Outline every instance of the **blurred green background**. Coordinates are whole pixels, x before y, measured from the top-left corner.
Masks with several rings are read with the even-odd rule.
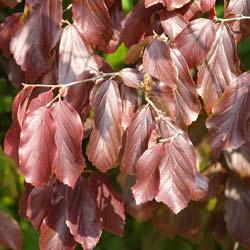
[[[18,169],[13,161],[3,154],[3,144],[4,136],[11,123],[11,105],[14,97],[18,90],[8,82],[7,73],[7,61],[0,52],[0,143],[0,210],[5,211],[17,220],[22,229],[24,240],[23,250],[34,250],[39,249],[38,244],[39,235],[27,221],[21,218],[18,214],[18,201],[23,190],[23,179],[20,175]],[[193,244],[183,238],[177,236],[172,239],[167,238],[165,235],[157,231],[150,220],[135,220],[127,213],[124,237],[121,238],[108,233],[104,232],[96,250],[163,250],[168,249],[185,250],[200,249],[198,250],[213,249],[222,249],[211,237],[211,235],[206,235],[203,242],[207,241],[211,243],[206,246]],[[127,50],[123,44],[122,44],[115,53],[103,56],[116,71],[124,66],[124,59]],[[238,51],[244,70],[250,69],[250,40],[246,39],[239,44]],[[23,4],[19,4],[13,11],[8,8],[0,8],[0,23],[9,15],[14,12],[23,10]],[[122,0],[123,8],[125,15],[133,7],[136,1],[128,0]],[[217,1],[217,16],[223,17],[223,1]],[[63,1],[64,7],[68,6],[71,1]],[[64,18],[70,18],[68,11]],[[110,175],[117,175],[115,169]],[[209,208],[206,215],[209,216]]]

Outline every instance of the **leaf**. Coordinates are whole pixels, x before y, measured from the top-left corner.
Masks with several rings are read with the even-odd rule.
[[[155,8],[145,8],[143,1],[140,1],[128,14],[124,19],[122,22],[121,37],[122,40],[126,46],[126,47],[130,47],[134,44],[139,43],[143,37],[146,31],[148,24],[149,23],[151,14],[153,14],[155,10]],[[134,27],[136,27],[136,32],[134,32]]]
[[[90,161],[100,170],[104,172],[113,167],[118,157],[119,151],[121,147],[122,135],[121,125],[122,105],[121,99],[118,88],[117,84],[114,80],[108,79],[95,88],[93,93],[92,104],[95,112],[94,125],[90,138],[89,143],[87,149],[87,154]]]
[[[92,44],[96,47],[108,53],[114,51],[117,46],[109,48],[110,43],[114,34],[114,27],[111,21],[109,14],[108,9],[104,1],[105,0],[72,0],[72,8],[73,20],[76,25],[81,29],[81,32],[88,42]]]
[[[126,132],[126,138],[125,147],[120,167],[122,172],[130,175],[135,174],[136,170],[136,165],[138,160],[143,153],[148,147],[149,138],[154,127],[154,119],[150,108],[146,105],[141,108],[137,113],[134,119],[130,124]]]
[[[63,31],[60,43],[59,52],[59,84],[66,84],[75,81],[84,71],[91,70],[98,70],[98,66],[96,61],[91,47],[81,36],[77,28],[73,25],[67,25],[63,30]]]
[[[0,47],[5,57],[10,57],[11,54],[9,49],[10,43],[11,38],[15,30],[17,23],[19,20],[21,16],[21,13],[15,13],[5,19],[3,23],[1,23],[0,28],[0,38],[1,40]]]
[[[174,87],[176,84],[178,80],[178,73],[177,68],[174,64],[171,54],[170,48],[168,44],[165,42],[161,40],[157,39],[153,39],[149,45],[145,48],[145,50],[143,58],[143,68],[146,73],[148,73],[159,80],[160,80]]]
[[[102,228],[108,231],[117,235],[122,236],[123,234],[125,219],[125,214],[123,202],[119,194],[114,191],[111,184],[108,179],[106,175],[96,172],[94,172],[91,177],[91,183],[93,190],[96,195],[97,202],[97,206],[100,214],[102,224]]]
[[[74,249],[75,245],[75,241],[66,224],[66,205],[64,197],[65,190],[65,186],[62,184],[58,184],[54,188],[54,194],[52,194],[52,200],[50,208],[48,212],[48,216],[43,220],[41,227],[41,232],[39,240],[39,244],[41,249],[46,250],[54,249],[63,250],[67,250]]]
[[[53,178],[48,184],[39,189],[35,188],[31,185],[27,183],[25,184],[25,188],[21,198],[19,202],[19,214],[25,218],[29,219],[32,224],[36,230],[40,230],[40,228],[42,224],[44,219],[48,214],[51,205],[51,201],[52,189],[55,182]]]
[[[235,238],[241,244],[248,248],[250,247],[250,237],[249,239],[250,222],[249,218],[250,218],[249,212],[250,200],[250,190],[249,186],[243,183],[238,177],[234,176],[230,176],[227,181],[225,194],[226,198],[225,211],[225,217],[226,225],[228,230]]]
[[[66,224],[69,228],[74,237],[75,241],[80,243],[84,249],[93,249],[99,240],[101,235],[100,217],[99,219],[98,214],[97,206],[94,195],[91,189],[86,181],[80,176],[73,190],[68,187],[66,194],[66,202],[67,206],[66,208],[67,212],[66,217]]]
[[[12,58],[10,58],[8,62],[8,78],[12,85],[14,85],[16,87],[21,88],[21,83],[25,82],[25,73],[21,70],[20,66],[16,64],[15,60]]]
[[[132,121],[136,113],[138,106],[138,99],[136,90],[132,88],[127,87],[125,84],[121,84],[120,88],[120,92],[122,104],[122,109],[121,126],[123,131],[125,131]]]
[[[217,26],[217,27],[215,40],[210,51],[209,52],[206,59],[200,67],[198,67],[198,93],[202,98],[205,105],[205,108],[208,114],[212,112],[211,111],[213,106],[224,92],[226,88],[237,75],[239,75],[239,61],[236,52],[236,44],[231,31],[226,24],[221,24]]]
[[[210,20],[203,18],[198,18],[188,24],[179,34],[175,39],[174,42],[185,58],[190,67],[195,67],[201,63],[206,57],[214,41],[215,37],[215,27],[214,23]]]
[[[119,72],[118,74],[122,79],[124,83],[125,84],[129,87],[138,89],[140,86],[141,82],[143,82],[143,74],[139,70],[131,68],[125,68],[120,71]]]
[[[164,142],[157,144],[144,152],[138,161],[136,169],[137,173],[137,177],[136,184],[131,188],[137,204],[140,204],[155,198],[156,201],[164,203],[176,214],[186,207],[191,197],[191,193],[194,186],[196,186],[195,175],[196,171],[196,162],[194,149],[188,136],[181,130],[170,119],[166,118],[159,121],[158,126]]]
[[[158,3],[160,3],[164,5],[168,9],[166,10],[171,11],[175,9],[180,8],[192,0],[145,0],[145,5],[147,8]]]
[[[1,0],[0,2],[1,2],[11,8],[14,8],[17,4],[21,2],[21,0]]]
[[[70,104],[65,101],[58,101],[53,107],[52,112],[56,125],[55,141],[56,147],[56,154],[52,169],[55,173],[57,178],[63,183],[73,188],[79,176],[86,166],[84,158],[82,154],[82,149],[83,127],[80,116],[74,108]]]
[[[174,11],[170,12],[164,10],[160,12],[160,15],[161,25],[164,31],[169,37],[171,41],[174,41],[175,37],[187,26],[188,22],[183,16],[178,13]]]
[[[248,71],[235,78],[227,88],[219,100],[214,107],[211,114],[206,121],[206,125],[209,130],[208,137],[209,142],[212,148],[212,152],[215,158],[217,158],[221,150],[224,149],[230,150],[239,148],[246,140],[247,132],[247,122],[250,113],[249,108],[250,103],[249,94],[250,72]]]
[[[44,73],[49,70],[51,66],[50,59],[50,55],[59,40],[61,28],[60,27],[62,15],[62,11],[61,0],[56,0],[44,1],[44,0],[36,4],[33,4],[29,2],[26,3],[26,9],[29,13],[27,17],[27,12],[20,22],[18,28],[12,37],[10,45],[10,50],[13,54],[14,58],[23,71],[27,71],[28,76],[31,82],[33,82]]]
[[[47,183],[52,176],[52,164],[54,160],[56,152],[56,146],[54,138],[55,130],[55,122],[49,109],[45,107],[40,107],[40,108],[28,114],[25,119],[23,125],[20,137],[19,155],[19,159],[20,169],[25,178],[26,182],[30,183],[36,187],[42,187],[44,183]]]
[[[204,13],[210,10],[215,7],[215,0],[200,0],[201,9]]]
[[[0,212],[0,247],[2,246],[6,246],[14,250],[21,250],[22,248],[23,239],[22,238],[22,233],[20,228],[16,220],[15,220],[5,213],[1,211]]]

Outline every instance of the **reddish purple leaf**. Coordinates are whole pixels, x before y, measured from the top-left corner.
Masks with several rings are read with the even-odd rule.
[[[90,137],[89,143],[87,149],[87,154],[90,161],[100,170],[104,172],[111,168],[115,165],[121,147],[122,135],[121,123],[122,109],[122,103],[117,84],[114,80],[109,79],[96,86],[93,90],[92,104],[94,109],[95,114],[94,123],[94,127]]]
[[[55,123],[50,110],[45,107],[40,107],[40,108],[28,114],[25,119],[23,125],[20,137],[19,155],[19,159],[20,169],[25,178],[26,182],[30,183],[36,187],[42,187],[44,183],[47,183],[52,176],[52,164],[54,160],[56,152],[56,146],[54,138],[56,128]]]
[[[13,58],[10,58],[8,62],[8,78],[11,83],[16,87],[20,89],[23,82],[25,82],[25,72],[22,71],[19,65],[18,66]]]
[[[10,57],[11,53],[10,52],[9,45],[10,47],[10,41],[12,36],[15,31],[16,26],[21,16],[21,13],[15,13],[5,19],[3,23],[1,23],[0,28],[0,41],[1,39],[0,47],[5,57]]]
[[[185,19],[190,20],[197,18],[202,17],[204,13],[201,10],[200,1],[202,0],[194,0],[183,6],[184,7],[179,10],[180,13]]]
[[[140,84],[142,83],[144,78],[142,72],[139,71],[139,70],[131,68],[125,68],[120,71],[119,72],[118,74],[122,79],[124,83],[125,84],[129,87],[138,89],[139,87],[140,89]]]
[[[138,160],[143,153],[148,147],[149,138],[154,127],[154,119],[151,111],[149,106],[145,106],[139,110],[136,115],[134,119],[130,124],[126,132],[126,140],[125,147],[123,155],[121,162],[121,171],[130,175],[135,174],[136,170],[136,165]]]
[[[91,70],[98,70],[98,66],[93,52],[91,47],[81,36],[78,30],[74,25],[69,25],[64,28],[61,39],[59,50],[59,84],[66,84],[75,81],[84,71]]]
[[[173,87],[175,87],[178,80],[178,72],[177,68],[174,63],[171,55],[171,51],[169,45],[165,42],[156,38],[152,40],[148,46],[146,47],[143,58],[143,68],[146,73],[148,73],[159,80],[160,80],[168,84]]]
[[[135,89],[127,87],[125,84],[121,84],[120,88],[120,92],[122,103],[122,109],[121,126],[123,131],[125,131],[132,121],[134,117],[138,107],[138,101],[137,92]]]
[[[65,190],[65,186],[61,184],[55,186],[52,195],[52,199],[50,209],[48,210],[48,214],[45,219],[44,219],[40,230],[41,232],[39,240],[39,244],[41,249],[46,250],[56,249],[61,250],[73,250],[76,243],[66,224],[66,205],[64,197]]]
[[[160,16],[161,24],[165,33],[168,35],[171,41],[174,41],[175,37],[187,26],[188,22],[183,16],[176,12],[175,11],[171,12],[164,10],[160,12]]]
[[[56,125],[55,141],[57,150],[54,162],[52,168],[55,173],[57,178],[63,183],[73,188],[79,176],[85,167],[85,161],[82,154],[82,145],[83,131],[83,127],[80,116],[74,108],[70,104],[65,101],[58,101],[53,107],[52,113],[55,121]]]
[[[17,221],[12,218],[7,214],[1,211],[0,212],[0,247],[6,246],[13,250],[21,250],[22,248],[22,242],[23,242],[21,229],[20,228],[17,222]]]
[[[140,1],[131,11],[124,19],[122,22],[121,38],[125,45],[128,47],[132,46],[134,44],[138,43],[143,37],[145,33],[149,23],[151,14],[155,12],[155,8],[145,8],[143,1]],[[134,30],[135,26],[136,28],[136,33]]]
[[[200,0],[201,9],[204,13],[207,12],[213,8],[214,8],[215,4],[215,0]]]
[[[209,179],[205,176],[201,174],[198,172],[196,172],[195,175],[195,179],[196,183],[192,190],[191,191],[191,199],[194,201],[198,201],[204,198],[208,195],[209,187]]]
[[[236,44],[231,31],[226,24],[221,24],[217,26],[217,27],[215,40],[211,49],[208,54],[206,59],[200,67],[198,67],[198,94],[202,97],[207,113],[210,113],[214,104],[215,104],[227,87],[236,76],[239,75],[239,60],[236,53]]]
[[[214,41],[215,37],[215,27],[214,23],[210,20],[202,18],[198,18],[188,24],[180,33],[175,39],[174,42],[184,56],[186,60],[190,67],[195,67],[201,63],[206,57]]]
[[[51,66],[50,60],[50,55],[59,40],[61,28],[60,28],[62,12],[61,0],[52,0],[46,1],[44,0],[36,4],[28,2],[26,4],[27,11],[29,11],[29,15],[22,19],[19,25],[20,25],[12,37],[10,45],[10,49],[18,65],[20,65],[23,71],[26,71],[31,82],[35,81],[37,78],[47,71],[48,71]]]
[[[106,175],[96,172],[91,176],[91,182],[95,195],[96,193],[97,205],[98,209],[100,213],[102,228],[108,231],[117,235],[122,236],[123,234],[125,219],[125,214],[123,202],[119,194],[114,191],[111,184],[106,176]]]
[[[137,204],[152,200],[154,197],[156,201],[165,203],[176,214],[184,208],[186,207],[191,197],[191,193],[194,186],[196,186],[195,173],[197,172],[195,154],[193,146],[188,136],[181,130],[170,119],[166,118],[159,121],[159,129],[163,139],[163,142],[158,144],[147,150],[144,153],[140,158],[137,164],[137,179],[136,184],[131,188]]]
[[[75,189],[68,188],[66,194],[66,204],[67,206],[66,223],[74,237],[75,241],[80,243],[84,249],[93,249],[100,239],[101,233],[100,219],[98,215],[98,211],[96,201],[93,193],[87,182],[80,176],[74,188]]]
[[[52,179],[49,183],[42,188],[41,189],[35,188],[29,184],[26,183],[25,188],[25,189],[19,202],[19,214],[25,218],[29,219],[30,221],[33,225],[36,230],[40,230],[40,228],[44,219],[48,214],[51,204],[51,200],[52,190],[54,183],[54,179]]]
[[[105,0],[74,0],[72,1],[73,7],[72,5],[73,19],[75,24],[80,28],[83,35],[89,43],[106,52],[113,52],[117,46],[110,46],[109,42],[112,43],[112,37],[116,35],[114,32],[114,27],[111,21],[109,14],[108,9],[104,1]]]
[[[247,132],[247,122],[250,113],[249,109],[250,105],[249,91],[250,85],[250,72],[248,71],[235,78],[227,88],[219,100],[214,107],[211,114],[207,120],[206,125],[209,130],[209,142],[211,146],[214,157],[217,158],[219,154],[222,149],[226,149],[230,150],[239,148],[246,140]]]
[[[1,2],[11,8],[14,8],[17,4],[21,2],[23,0],[0,0],[0,2]]]
[[[168,11],[171,11],[175,9],[180,8],[192,0],[145,0],[145,5],[147,8],[158,3],[160,3],[164,5],[166,8],[167,6]]]
[[[250,247],[250,239],[249,235],[250,227],[250,213],[249,209],[250,205],[250,187],[237,177],[235,176],[230,176],[227,181],[225,194],[226,198],[225,211],[225,219],[228,231],[234,236],[236,240],[240,242],[243,245],[248,248]]]

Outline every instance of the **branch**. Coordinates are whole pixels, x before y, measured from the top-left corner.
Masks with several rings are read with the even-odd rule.
[[[98,80],[104,78],[110,77],[114,77],[118,74],[116,73],[101,73],[100,75],[90,78],[82,80],[71,82],[67,84],[61,85],[44,84],[29,84],[23,83],[21,84],[25,87],[32,87],[51,88],[55,89],[56,88],[66,88],[75,85],[84,83]]]
[[[239,20],[237,21],[244,20],[250,20],[250,16],[245,16],[241,15],[240,17],[228,18],[225,19],[216,17],[215,15],[214,19],[215,21],[224,22],[228,22],[235,21]]]
[[[155,105],[150,99],[147,92],[146,94],[145,92],[145,98],[146,102],[150,105],[157,115],[158,118],[164,118],[162,117],[166,116],[165,112],[157,108]]]
[[[64,13],[71,9],[72,7],[72,3],[68,5],[67,8],[64,9],[63,12]]]

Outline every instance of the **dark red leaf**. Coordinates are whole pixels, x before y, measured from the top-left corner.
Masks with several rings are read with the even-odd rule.
[[[14,8],[17,4],[21,2],[23,0],[1,0],[0,2],[1,2],[9,7]]]
[[[204,13],[201,10],[200,1],[202,0],[193,0],[181,8],[178,12],[183,15],[185,19],[189,20],[197,18],[202,17]]]
[[[138,101],[137,92],[135,89],[127,87],[125,84],[121,84],[120,88],[120,92],[122,103],[122,109],[121,126],[123,131],[125,131],[132,121],[134,117],[138,107]]]
[[[128,47],[132,46],[134,44],[138,43],[143,37],[147,29],[151,14],[155,12],[155,8],[145,8],[144,3],[143,1],[140,1],[131,11],[124,19],[122,22],[121,38],[125,45]],[[136,32],[133,31],[136,26]]]
[[[177,214],[181,210],[186,207],[191,197],[191,193],[194,186],[196,186],[195,175],[197,171],[196,166],[195,152],[189,137],[181,130],[170,119],[166,118],[158,121],[159,129],[163,139],[162,143],[157,144],[143,153],[137,164],[137,179],[136,184],[131,188],[137,204],[138,204],[154,199],[159,202],[163,202],[170,207],[173,212]]]
[[[25,184],[25,189],[19,202],[19,214],[24,217],[30,220],[36,230],[40,230],[40,228],[44,219],[48,214],[51,204],[51,200],[52,190],[54,182],[54,179],[52,179],[51,182],[46,185],[42,188],[41,189],[35,188],[29,184]]]
[[[73,188],[79,176],[85,167],[85,161],[82,154],[82,145],[83,131],[83,127],[80,116],[74,108],[70,104],[65,101],[58,101],[53,107],[52,112],[56,125],[55,141],[57,150],[54,162],[52,168],[55,173],[57,178],[63,183]]]
[[[111,168],[115,165],[121,147],[122,135],[121,121],[122,111],[122,102],[117,84],[114,80],[110,80],[110,79],[103,82],[93,90],[92,104],[94,108],[95,115],[94,122],[94,127],[90,137],[89,143],[87,149],[87,154],[90,161],[100,170],[104,172]]]
[[[21,229],[20,228],[18,224],[15,220],[5,213],[1,211],[0,212],[0,247],[2,246],[6,246],[13,250],[21,250],[22,248],[22,242],[23,242]]]
[[[16,87],[20,89],[21,87],[21,83],[25,82],[25,72],[22,71],[19,65],[18,66],[13,58],[10,58],[8,64],[8,78],[11,83]]]
[[[175,37],[187,26],[188,22],[183,16],[176,12],[175,11],[171,12],[164,10],[160,12],[160,16],[161,24],[165,33],[168,35],[171,41],[174,41]]]
[[[209,179],[205,176],[201,174],[198,172],[196,172],[195,175],[195,180],[196,184],[191,191],[191,199],[194,201],[198,201],[207,197],[209,189]]]
[[[126,132],[126,140],[125,147],[121,163],[121,171],[128,174],[135,174],[136,170],[136,165],[138,160],[143,153],[148,147],[149,138],[154,127],[154,119],[150,110],[149,106],[145,106],[139,110],[136,115],[134,119],[130,124]]]
[[[98,70],[98,66],[93,52],[91,47],[81,36],[77,28],[73,25],[69,25],[64,28],[61,39],[59,50],[59,84],[66,84],[77,80],[81,74],[85,71],[90,70]]]
[[[250,100],[249,96],[250,80],[250,72],[245,72],[233,80],[214,107],[211,114],[208,118],[206,124],[207,128],[209,128],[209,142],[212,148],[213,155],[217,158],[219,154],[222,149],[226,149],[230,150],[239,148],[246,140],[247,132],[247,121],[249,117],[249,110]]]
[[[106,175],[96,172],[91,176],[91,182],[95,195],[96,193],[97,205],[98,209],[100,213],[102,228],[112,233],[122,236],[123,234],[125,219],[125,214],[123,202],[119,194],[114,191],[111,184],[108,179]]]
[[[65,186],[59,184],[59,185],[55,186],[53,192],[52,197],[52,201],[49,211],[48,209],[48,214],[44,220],[41,226],[41,232],[39,240],[39,244],[41,249],[46,250],[56,249],[57,250],[73,250],[76,243],[66,224],[66,205],[64,197],[65,190]]]
[[[80,176],[73,190],[70,188],[67,189],[66,196],[67,213],[66,216],[66,223],[74,237],[75,241],[80,243],[84,249],[93,249],[99,240],[101,235],[100,219],[98,215],[98,211],[96,201],[93,193],[87,182]]]
[[[203,12],[207,12],[212,9],[215,5],[215,0],[200,0],[201,9]]]
[[[15,30],[17,22],[18,22],[21,16],[21,13],[15,13],[5,19],[3,23],[1,23],[0,28],[0,41],[1,39],[0,47],[5,57],[10,57],[11,54],[9,49],[10,43],[11,38]]]
[[[131,68],[125,68],[118,72],[119,75],[122,79],[125,84],[129,87],[138,89],[139,87],[140,89],[140,85],[144,78],[142,72],[139,71],[139,70]]]
[[[167,7],[167,10],[170,11],[174,10],[175,9],[180,8],[192,0],[145,0],[145,6],[148,7],[149,7],[158,3],[160,3]]]
[[[237,241],[248,248],[250,247],[250,240],[249,236],[250,226],[250,209],[249,211],[250,203],[250,188],[248,185],[244,184],[242,180],[235,176],[230,176],[227,181],[225,194],[226,198],[225,211],[225,219],[228,231],[235,237]]]
[[[19,26],[12,37],[10,45],[10,50],[14,57],[18,65],[20,65],[23,71],[26,71],[31,82],[35,81],[40,76],[51,68],[50,57],[51,51],[53,50],[59,40],[61,28],[60,29],[62,12],[61,0],[54,0],[44,1],[44,0],[36,4],[33,4],[29,2],[26,3],[26,9],[25,15],[19,23]]]
[[[195,67],[201,63],[206,57],[208,52],[213,44],[215,37],[215,27],[214,23],[210,20],[203,18],[198,18],[188,24],[180,33],[175,39],[174,42],[184,56],[186,60],[190,67]]]
[[[117,46],[111,46],[109,49],[109,43],[112,39],[113,35],[117,35],[114,32],[114,27],[111,21],[109,14],[108,9],[104,1],[105,0],[93,0],[95,1],[87,0],[72,0],[73,7],[72,5],[73,19],[75,24],[80,28],[82,33],[86,40],[98,48],[103,50],[106,52],[111,52],[115,50]]]
[[[25,178],[26,182],[30,183],[36,187],[42,187],[44,183],[47,183],[52,176],[52,164],[54,160],[56,152],[56,146],[54,138],[56,128],[55,123],[50,110],[45,107],[40,107],[40,108],[28,114],[25,119],[23,124],[21,133],[20,138],[19,155],[19,159],[20,169]]]
[[[169,45],[165,42],[161,40],[157,39],[153,39],[147,47],[146,47],[143,58],[143,68],[146,73],[148,73],[159,80],[160,80],[168,84],[174,88],[178,80],[178,72],[177,68],[174,63],[171,55],[171,51]]]
[[[239,75],[239,60],[236,53],[236,44],[231,31],[226,24],[219,24],[217,27],[215,40],[210,51],[209,52],[206,59],[200,67],[198,67],[198,94],[202,97],[207,113],[211,112],[213,106],[224,92],[226,88],[237,75]]]

